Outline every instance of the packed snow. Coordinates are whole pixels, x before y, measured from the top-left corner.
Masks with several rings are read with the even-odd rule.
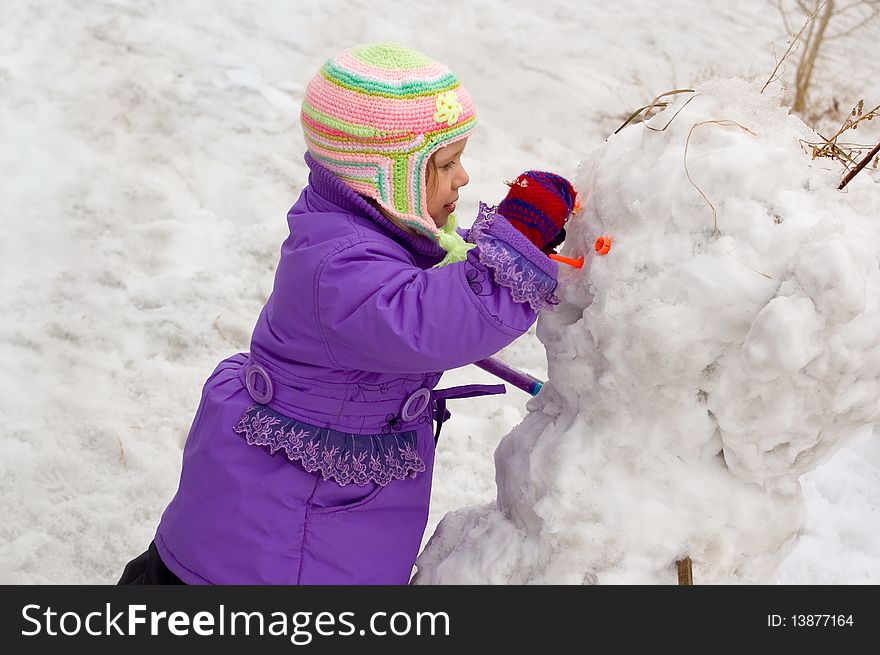
[[[584,249],[601,229],[616,236],[611,253],[572,278],[560,311],[498,355],[504,361],[540,377],[552,381],[535,401],[511,386],[505,396],[454,401],[440,441],[426,542],[448,512],[503,503],[534,528],[536,515],[557,531],[564,516],[602,516],[657,485],[655,478],[618,475],[623,461],[574,490],[616,447],[634,450],[629,465],[645,465],[645,446],[668,446],[692,464],[721,446],[724,456],[707,459],[717,475],[707,487],[683,488],[679,508],[729,488],[762,487],[738,510],[780,514],[789,522],[778,529],[779,539],[804,520],[774,577],[780,583],[880,583],[880,440],[867,429],[825,465],[818,462],[846,439],[840,422],[797,462],[803,499],[798,502],[785,466],[803,450],[807,431],[849,412],[849,425],[868,420],[872,379],[865,377],[833,399],[820,395],[801,413],[797,405],[803,376],[829,380],[838,371],[870,370],[870,336],[838,346],[822,339],[864,336],[849,332],[874,309],[871,272],[864,269],[871,239],[855,244],[856,223],[820,242],[796,229],[806,221],[842,221],[845,214],[797,217],[798,208],[830,207],[862,218],[878,210],[865,172],[844,195],[827,189],[836,164],[826,160],[805,169],[803,153],[752,148],[772,136],[746,119],[757,138],[735,127],[701,126],[692,134],[687,162],[694,180],[718,208],[718,239],[706,237],[712,212],[694,187],[682,182],[681,131],[700,116],[735,119],[754,105],[709,112],[711,77],[766,80],[788,38],[773,2],[682,0],[655,6],[635,0],[601,3],[450,0],[442,5],[374,0],[227,3],[114,0],[67,2],[8,0],[0,4],[0,292],[6,317],[0,325],[0,490],[0,567],[3,583],[113,583],[127,561],[144,550],[178,482],[182,446],[205,380],[219,360],[247,348],[251,329],[270,289],[289,209],[307,180],[298,112],[305,85],[326,58],[355,43],[396,39],[448,63],[469,88],[481,120],[464,156],[471,178],[456,212],[464,226],[474,219],[478,201],[496,204],[507,190],[502,182],[529,168],[550,170],[595,187],[565,249]],[[648,578],[687,549],[699,561],[734,561],[733,544],[749,544],[748,535],[712,546],[684,538],[684,528],[668,525],[625,554],[638,519],[668,516],[672,489],[605,524],[582,522],[558,533],[546,554],[524,552],[539,541],[475,525],[503,541],[468,564],[480,580],[507,581],[512,562],[565,554],[578,581],[614,581],[642,569]],[[606,160],[601,170],[577,169],[600,147],[612,152],[649,131],[637,124],[602,144],[632,111],[663,91],[688,87],[703,91],[655,142],[659,180],[675,176],[675,186],[631,184],[646,173],[638,163]],[[686,347],[687,332],[660,335],[660,323],[683,318],[658,301],[645,302],[636,325],[613,323],[628,301],[612,270],[626,270],[645,299],[652,280],[637,278],[636,262],[657,268],[657,299],[678,292],[717,307],[693,307],[708,331],[678,367],[663,358]],[[710,354],[731,359],[742,336],[741,369],[720,366],[701,406],[691,386],[667,397],[668,382],[631,399],[624,415],[647,426],[613,430],[626,383],[644,391],[637,355],[651,356],[682,380],[693,384],[692,360]],[[853,66],[849,41],[825,50],[813,84],[845,111],[876,91],[877,63],[869,58]],[[743,419],[750,408],[721,402],[724,386],[738,403],[746,379],[762,402],[776,385],[774,432]],[[736,188],[757,178],[713,153],[726,147],[751,157],[757,171],[769,155],[779,168],[755,190]],[[809,206],[801,188],[774,197],[783,223],[766,225],[769,190],[783,174],[812,180]],[[512,488],[531,447],[538,448],[535,475],[551,491],[543,505],[520,496],[538,487]],[[568,417],[587,392],[618,404],[590,406],[565,429],[539,426],[556,412]],[[608,352],[573,343],[569,363],[558,349],[584,326],[605,337]],[[470,365],[447,373],[439,387],[497,381]],[[731,506],[722,506],[712,525],[686,526],[692,535],[729,535]],[[591,367],[610,387],[570,380],[579,361]],[[664,471],[669,480],[697,485],[703,479],[683,464]],[[682,219],[693,228],[669,244],[650,242]],[[731,318],[738,292],[750,294],[749,316]],[[577,558],[633,559],[612,570]],[[761,440],[789,426],[788,448]],[[876,120],[857,135],[864,143],[880,141]],[[771,244],[756,242],[764,230],[793,237]],[[594,458],[578,461],[590,426]],[[672,444],[670,428],[683,432],[690,419],[698,429]],[[470,510],[449,515],[443,533],[462,519],[476,515]],[[781,339],[776,323],[783,318],[796,333]],[[767,93],[794,79],[792,64]],[[760,564],[758,552],[729,583]],[[875,42],[879,27],[870,24],[860,39]],[[632,196],[602,197],[605,188],[632,191]],[[771,486],[790,500],[766,503]],[[715,421],[722,436],[699,441]],[[585,541],[597,545],[593,554],[574,553]],[[711,252],[689,252],[698,236]],[[667,415],[655,409],[664,401],[677,410]],[[598,357],[607,357],[618,368],[602,369]],[[683,247],[675,266],[662,266]],[[780,110],[776,125],[791,125]],[[696,583],[709,577],[698,565]]]

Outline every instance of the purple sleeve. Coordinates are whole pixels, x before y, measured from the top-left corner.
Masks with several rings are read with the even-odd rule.
[[[469,251],[466,260],[442,267],[424,270],[412,264],[394,243],[376,240],[355,243],[327,258],[318,270],[316,280],[316,305],[319,327],[330,360],[340,367],[368,371],[419,373],[441,371],[466,365],[493,355],[527,331],[538,317],[530,299],[517,298],[517,283],[497,282],[495,278],[516,275],[512,267],[502,271],[492,269],[505,263],[484,263],[481,247],[498,248],[487,236],[478,247]],[[532,245],[533,252],[526,253],[530,258],[539,256],[556,265]]]
[[[559,265],[542,252],[503,216],[497,213],[497,208],[480,202],[477,220],[467,234],[466,240],[479,246],[479,261],[491,269],[494,282],[510,289],[513,299],[518,302],[528,302],[535,311],[550,308],[559,302],[556,293]]]

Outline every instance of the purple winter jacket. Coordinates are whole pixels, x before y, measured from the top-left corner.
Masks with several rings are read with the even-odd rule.
[[[540,309],[555,304],[557,265],[485,204],[472,228],[458,232],[475,245],[465,260],[433,269],[444,253],[434,241],[402,230],[306,154],[311,172],[308,185],[288,214],[290,235],[283,244],[272,293],[257,320],[249,351],[223,360],[206,383],[185,447],[179,490],[161,518],[155,541],[164,563],[186,583],[261,584],[406,583],[426,524],[435,441],[432,421],[447,418],[445,399],[504,392],[504,385],[470,385],[449,390],[434,390],[443,372],[491,356],[528,330]]]

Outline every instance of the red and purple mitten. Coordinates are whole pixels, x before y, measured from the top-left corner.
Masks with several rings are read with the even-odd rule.
[[[571,184],[564,178],[553,173],[542,171],[525,171],[512,182],[507,182],[511,189],[497,208],[498,213],[502,215],[534,244],[546,254],[550,252],[564,240],[564,226],[576,205],[576,193]]]

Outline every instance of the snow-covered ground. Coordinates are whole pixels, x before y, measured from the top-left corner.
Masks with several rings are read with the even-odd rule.
[[[327,57],[354,43],[395,38],[450,64],[477,103],[480,125],[465,154],[472,184],[463,192],[458,215],[468,225],[480,200],[495,204],[505,193],[503,181],[528,168],[546,168],[575,179],[577,165],[636,109],[660,93],[723,75],[767,79],[787,39],[774,2],[683,0],[656,5],[630,0],[612,3],[460,1],[432,4],[366,0],[228,3],[153,1],[4,0],[0,5],[0,294],[6,316],[0,326],[0,491],[0,581],[7,583],[104,583],[116,581],[126,561],[143,550],[177,484],[181,450],[205,378],[225,355],[247,349],[250,331],[269,292],[281,242],[286,234],[285,214],[307,179],[297,112],[306,82]],[[779,583],[880,583],[880,438],[865,430],[853,445],[802,479],[807,513],[801,536],[777,573]],[[442,517],[451,510],[492,501],[496,494],[493,451],[526,414],[527,395],[511,387],[506,396],[454,401],[440,441],[427,540]],[[852,41],[830,43],[814,84],[845,111],[862,96],[870,107],[880,103],[877,61],[851,62]],[[500,358],[543,378],[547,372],[546,352],[533,331],[502,352]],[[440,386],[496,380],[473,366],[448,372]],[[876,121],[857,133],[859,142],[877,142],[880,129]],[[880,35],[875,22],[857,40],[869,44]],[[793,80],[793,62],[782,79]]]

